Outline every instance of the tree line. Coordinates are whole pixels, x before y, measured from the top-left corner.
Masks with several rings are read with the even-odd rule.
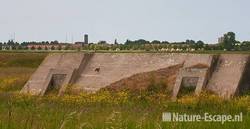
[[[106,41],[100,41],[97,43],[82,44],[82,45],[81,49],[86,50],[141,50],[150,51],[171,50],[181,50],[183,51],[192,49],[193,50],[214,50],[235,51],[243,51],[250,50],[250,41],[245,41],[241,42],[236,40],[236,36],[234,32],[228,32],[221,37],[219,43],[215,44],[209,44],[205,43],[201,40],[197,41],[190,39],[187,40],[182,42],[175,42],[161,41],[157,40],[149,41],[142,39],[131,41],[133,40],[127,40],[123,43],[117,43],[116,39],[114,44],[107,43]],[[31,42],[25,42],[21,43],[15,42],[12,40],[7,41],[9,42],[4,43],[0,43],[0,46],[11,46],[15,49],[27,49],[28,44],[29,45],[58,45],[63,44],[69,46],[73,44],[61,43],[60,44],[57,40],[53,41]],[[64,48],[68,50],[69,47]]]

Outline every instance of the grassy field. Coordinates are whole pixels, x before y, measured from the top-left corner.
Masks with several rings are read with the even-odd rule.
[[[249,106],[250,98],[247,96],[239,98],[236,98],[230,101],[222,100],[216,96],[204,94],[198,98],[199,97],[187,96],[183,97],[176,102],[171,102],[168,97],[161,94],[148,95],[147,93],[135,94],[131,94],[126,92],[112,93],[105,91],[92,95],[83,94],[78,96],[67,95],[63,97],[50,96],[42,97],[35,97],[6,94],[2,93],[0,97],[0,128],[3,129],[79,129],[125,129],[165,129],[169,128],[178,129],[191,129],[195,128],[206,129],[246,129],[250,126]],[[206,112],[213,114],[231,114],[231,115],[243,113],[243,122],[227,122],[223,124],[219,122],[163,122],[161,117],[163,112],[175,112],[191,114],[202,114]]]
[[[6,91],[4,92],[11,91],[19,91],[23,86],[30,76],[35,70],[46,56],[46,53],[0,53],[0,91]]]
[[[0,68],[6,68],[11,67],[11,68],[15,67],[30,68],[37,68],[42,61],[45,57],[48,54],[46,53],[13,53],[9,52],[11,53],[0,53]]]
[[[169,91],[158,89],[158,84],[153,85],[146,90],[138,92],[134,91],[133,92],[127,91],[113,92],[104,90],[94,94],[87,94],[83,93],[77,96],[68,94],[62,97],[60,97],[53,95],[42,97],[27,96],[18,94],[18,92],[41,62],[46,55],[46,53],[0,53],[0,129],[169,129],[197,129],[248,129],[250,126],[250,96],[247,95],[235,98],[231,100],[224,100],[214,95],[208,93],[204,93],[198,97],[191,95],[186,95],[174,102],[170,101]],[[191,114],[203,114],[206,112],[213,114],[229,114],[233,115],[243,113],[243,122],[227,122],[223,124],[219,122],[162,122],[162,112],[175,112]]]

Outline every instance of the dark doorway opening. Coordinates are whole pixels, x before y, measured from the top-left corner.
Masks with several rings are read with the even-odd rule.
[[[46,95],[51,94],[58,94],[60,89],[63,84],[64,81],[66,77],[66,74],[53,74],[51,78],[50,82],[47,89],[45,93]]]
[[[184,77],[183,76],[181,85],[180,90],[178,96],[179,97],[186,95],[191,95],[195,93],[195,91],[199,78],[200,77]]]

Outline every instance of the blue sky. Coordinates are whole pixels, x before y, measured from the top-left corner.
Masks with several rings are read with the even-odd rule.
[[[229,31],[234,31],[237,35],[237,40],[250,40],[250,1],[248,0],[0,0],[0,41],[5,41],[13,37],[14,33],[17,41],[41,41],[46,40],[73,41],[81,41],[85,33],[89,34],[90,41],[95,42],[101,40],[105,40],[113,43],[115,38],[120,42],[123,42],[127,39],[133,40],[137,39],[177,41],[184,41],[187,39],[202,40],[208,43],[216,42],[218,37]]]

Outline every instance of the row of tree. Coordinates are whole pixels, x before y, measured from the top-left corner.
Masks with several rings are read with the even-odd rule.
[[[60,44],[59,41],[55,40],[56,41],[47,41],[37,42],[33,41],[29,42],[21,42],[23,43],[14,42],[13,40],[9,40],[6,42],[2,43],[0,42],[1,45],[18,46],[19,45],[24,46],[31,45],[29,44],[43,45],[56,44]]]
[[[149,51],[152,50],[156,51],[160,50],[164,48],[175,49],[180,49],[185,50],[189,49],[202,50],[229,50],[227,51],[234,50],[240,50],[238,51],[246,50],[250,50],[250,41],[248,41],[240,42],[236,40],[236,36],[234,32],[228,32],[221,38],[220,43],[216,44],[206,44],[202,41],[201,40],[197,41],[191,40],[187,40],[184,42],[175,42],[171,43],[167,41],[160,41],[156,40],[152,41],[148,41],[143,39],[132,41],[133,40],[128,40],[123,44],[118,44],[117,41],[113,44],[109,44],[105,41],[101,41],[96,44],[91,43],[89,44],[84,44],[82,48],[82,49],[87,50],[118,50],[116,49],[123,50],[145,50]],[[50,41],[36,42],[24,42],[20,44],[11,40],[6,43],[0,43],[0,46],[7,45],[13,46],[13,48],[26,48],[27,50],[26,46],[30,44],[42,45],[46,45],[51,44],[49,45],[58,44],[56,45],[61,44],[57,41],[53,41],[49,42]]]

